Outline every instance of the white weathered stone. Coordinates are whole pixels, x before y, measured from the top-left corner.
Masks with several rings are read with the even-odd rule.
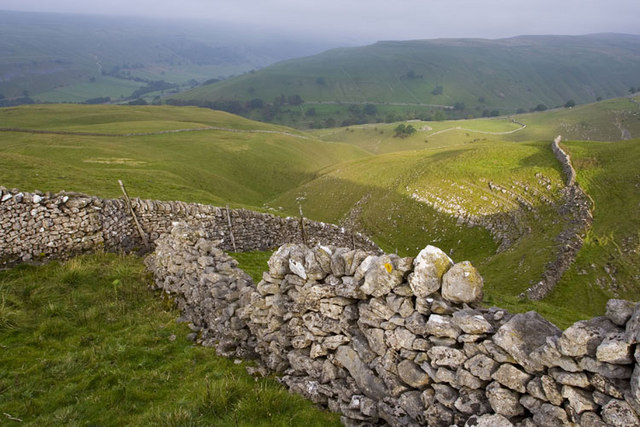
[[[441,285],[442,277],[449,269],[453,265],[453,261],[443,251],[436,247],[429,245],[418,253],[418,256],[413,260],[414,270],[409,276],[409,284],[415,296],[419,298],[424,298],[439,290]]]
[[[616,364],[629,364],[633,362],[632,351],[631,345],[627,341],[623,332],[614,332],[608,334],[597,348],[596,353],[596,357],[598,361]]]
[[[462,351],[453,348],[442,346],[434,346],[426,352],[431,360],[432,366],[444,366],[456,369],[463,364],[466,359],[466,357]]]
[[[453,266],[444,274],[442,281],[442,296],[447,300],[456,303],[471,303],[480,301],[483,297],[483,279],[475,267],[473,267],[469,261],[464,261]]]
[[[487,386],[486,394],[491,406],[495,412],[509,418],[519,416],[524,414],[524,408],[519,401],[520,396],[517,392],[501,387],[498,382],[493,382]]]
[[[491,332],[493,329],[492,325],[476,310],[468,309],[460,310],[453,313],[453,322],[467,334],[483,334]]]
[[[533,377],[525,372],[510,364],[503,364],[490,376],[501,384],[511,389],[521,393],[526,393],[526,383]]]
[[[461,334],[460,328],[454,324],[450,316],[444,316],[436,314],[431,314],[429,317],[425,326],[425,333],[431,335],[438,337],[446,337],[450,338],[455,339]]]
[[[544,371],[544,366],[540,361],[530,356],[534,350],[545,344],[548,337],[561,335],[561,331],[554,325],[545,319],[536,312],[531,311],[523,314],[516,314],[506,323],[500,327],[493,337],[493,342],[499,346],[512,356],[526,371],[534,373]]]

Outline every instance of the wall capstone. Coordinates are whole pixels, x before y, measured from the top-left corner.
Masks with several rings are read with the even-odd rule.
[[[512,315],[501,308],[480,308],[474,269],[469,263],[441,262],[434,247],[428,248],[415,259],[322,245],[311,247],[299,244],[284,244],[272,257],[260,283],[254,286],[207,232],[178,223],[171,232],[158,240],[156,251],[145,261],[155,276],[156,286],[174,296],[194,326],[201,331],[198,342],[215,347],[223,355],[255,358],[260,366],[249,370],[254,373],[278,372],[289,389],[342,414],[344,425],[513,426],[561,426],[640,425],[640,304],[611,299],[605,316],[578,322],[564,332],[535,312]],[[462,283],[452,299],[443,294],[442,285],[449,272],[461,269]]]

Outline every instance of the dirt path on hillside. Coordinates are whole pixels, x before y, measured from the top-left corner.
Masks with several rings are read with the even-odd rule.
[[[121,133],[123,134],[113,133],[83,132],[45,130],[35,129],[13,128],[0,128],[0,132],[15,132],[41,134],[67,135],[84,136],[111,137],[129,137],[142,136],[159,135],[177,133],[205,131],[219,131],[239,133],[251,133],[276,134],[309,140],[309,137],[288,132],[267,130],[246,130],[227,128],[222,127],[208,126],[209,127],[195,128],[179,129],[151,132],[129,133]]]
[[[458,130],[469,132],[484,134],[489,135],[503,135],[512,134],[520,131],[526,128],[526,124],[521,123],[517,122],[513,122],[520,125],[522,127],[509,131],[495,132],[475,130],[461,127],[455,127],[449,128],[426,135],[430,137],[451,131]]]

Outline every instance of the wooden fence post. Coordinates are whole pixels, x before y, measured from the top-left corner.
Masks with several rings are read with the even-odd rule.
[[[305,245],[307,245],[307,238],[305,228],[303,211],[302,210],[301,204],[299,204],[300,224],[302,240]]]
[[[148,239],[141,226],[133,209],[133,206],[123,183],[120,179],[118,182],[124,195],[125,201],[134,220],[136,227],[145,247],[149,245]]]
[[[232,245],[234,252],[237,252],[237,249],[234,235],[232,225],[229,206],[227,203],[226,208],[226,209],[228,224],[230,234]]]

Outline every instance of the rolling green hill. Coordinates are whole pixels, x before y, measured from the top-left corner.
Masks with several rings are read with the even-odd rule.
[[[568,142],[565,147],[575,156],[579,182],[595,202],[594,223],[575,264],[547,300],[535,304],[517,297],[538,280],[558,249],[557,236],[569,219],[558,212],[564,178],[550,147],[551,138],[560,133],[573,140],[620,138],[619,122],[631,138],[640,136],[640,110],[635,99],[623,98],[567,109],[515,116],[513,121],[501,118],[409,123],[420,130],[405,138],[394,136],[395,123],[303,132],[280,126],[250,121],[230,114],[191,107],[45,105],[0,109],[0,120],[6,127],[27,129],[0,132],[0,184],[30,191],[79,191],[109,197],[120,197],[117,179],[124,180],[133,196],[231,205],[295,215],[300,202],[306,217],[336,223],[367,234],[386,250],[412,256],[428,243],[441,247],[456,259],[470,259],[485,278],[486,301],[517,310],[536,309],[561,324],[602,312],[606,299],[615,295],[638,299],[640,279],[636,208],[639,182],[636,170],[640,147],[638,138],[618,143]]]
[[[265,68],[255,73],[196,88],[173,97],[171,102],[226,108],[249,117],[303,127],[332,127],[336,124],[352,124],[404,118],[442,119],[446,116],[454,118],[489,116],[562,106],[571,101],[580,104],[623,95],[640,84],[640,36],[613,34],[599,34],[584,36],[524,36],[500,40],[462,39],[380,42],[366,47],[335,49],[313,56],[285,61]]]
[[[0,183],[5,186],[46,191],[81,191],[108,197],[119,197],[117,180],[121,179],[130,186],[136,196],[146,198],[258,207],[275,196],[313,178],[322,167],[365,156],[363,151],[353,146],[310,139],[296,131],[272,125],[254,122],[225,113],[203,109],[160,106],[113,106],[38,105],[0,109],[0,122],[9,127],[58,132],[54,133],[0,132]]]
[[[319,51],[326,48],[326,44],[311,40],[286,41],[279,35],[260,33],[219,23],[186,22],[135,18],[34,13],[0,11],[0,95],[5,97],[4,103],[25,103],[24,96],[42,102],[82,102],[110,97],[113,102],[130,97],[146,96],[151,100],[157,95],[188,88],[208,80],[242,73],[283,59]]]

